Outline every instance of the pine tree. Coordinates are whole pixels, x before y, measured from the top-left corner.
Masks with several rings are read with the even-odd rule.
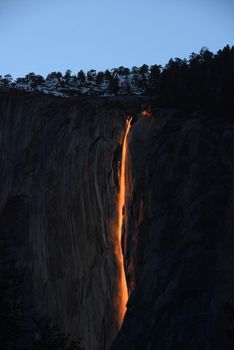
[[[110,94],[112,94],[117,95],[119,91],[119,81],[117,77],[112,77],[114,76],[110,75],[109,80],[109,85],[108,89]]]
[[[90,82],[94,82],[96,79],[96,71],[95,70],[91,70],[87,72],[87,80]]]
[[[96,84],[99,85],[103,83],[104,79],[104,73],[102,72],[98,72],[96,78]]]
[[[71,70],[68,69],[65,73],[64,77],[67,84],[69,84],[71,80],[71,72],[72,74]]]
[[[86,78],[85,74],[83,70],[80,70],[77,75],[77,77],[80,83],[85,83],[86,79]]]

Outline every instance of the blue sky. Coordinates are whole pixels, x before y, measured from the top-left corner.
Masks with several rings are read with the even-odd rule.
[[[157,63],[163,65],[172,57],[188,57],[191,52],[197,52],[204,46],[215,52],[227,44],[234,45],[234,0],[96,0],[0,0],[0,75],[10,73],[15,77],[22,76],[30,72],[46,75],[52,71],[64,71],[70,68],[75,75],[81,68],[86,71],[90,69],[103,70],[123,65],[127,67],[139,66],[145,63],[149,65]]]

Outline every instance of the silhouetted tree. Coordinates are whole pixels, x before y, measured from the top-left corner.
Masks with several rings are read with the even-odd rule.
[[[91,70],[87,72],[87,80],[90,82],[95,82],[96,76],[96,71],[95,70]]]
[[[104,73],[105,78],[107,81],[111,81],[109,80],[112,79],[112,75],[110,71],[108,70],[107,69]]]
[[[3,86],[7,87],[11,85],[13,81],[13,79],[11,75],[10,74],[6,74],[3,78],[1,75],[1,79],[0,79]]]
[[[144,76],[148,73],[149,69],[149,66],[145,64],[143,64],[140,68],[140,72],[142,76]]]
[[[111,94],[116,94],[114,95],[118,94],[119,90],[119,82],[117,77],[112,77],[114,76],[110,75],[108,81],[109,79],[109,85],[108,89]]]
[[[35,73],[30,73],[25,76],[25,81],[31,83],[32,87],[35,87],[45,82],[44,77],[40,75],[36,75]]]
[[[102,72],[98,72],[96,78],[96,84],[99,85],[103,83],[104,79],[104,73]]]
[[[61,72],[51,72],[51,73],[47,75],[46,80],[53,80],[57,79],[59,81],[61,80],[63,76]]]
[[[83,70],[80,70],[77,75],[77,77],[80,82],[81,83],[85,83],[86,79],[86,78],[85,74]]]
[[[66,70],[64,77],[67,84],[69,84],[69,83],[71,79],[71,73],[72,73],[70,69]]]
[[[150,67],[149,74],[148,85],[147,90],[148,94],[158,94],[160,90],[160,80],[161,70],[161,66],[157,65],[153,65]]]

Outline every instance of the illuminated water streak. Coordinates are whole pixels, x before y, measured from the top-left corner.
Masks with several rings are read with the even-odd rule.
[[[118,247],[116,251],[117,255],[118,262],[119,268],[119,284],[117,301],[118,307],[118,324],[120,328],[126,311],[126,306],[128,298],[128,292],[125,273],[123,256],[121,244],[122,232],[122,228],[124,216],[123,212],[125,203],[126,188],[125,187],[126,163],[127,141],[127,137],[131,126],[131,122],[132,118],[128,118],[126,122],[126,130],[122,146],[121,167],[119,177],[119,181],[120,185],[118,199],[118,224],[117,222]]]

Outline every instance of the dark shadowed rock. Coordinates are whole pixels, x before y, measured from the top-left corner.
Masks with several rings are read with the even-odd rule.
[[[127,252],[125,262],[129,278],[134,277],[136,287],[130,296],[127,313],[121,330],[112,350],[163,350],[232,349],[231,344],[233,340],[233,321],[234,271],[233,236],[234,216],[233,178],[234,170],[234,125],[220,123],[203,118],[198,114],[179,118],[171,111],[158,111],[154,113],[155,120],[140,119],[132,128],[130,147],[132,161],[134,184],[127,208]]]
[[[127,199],[124,210],[125,221],[123,243],[127,280],[131,293],[123,325],[112,347],[113,350],[209,350],[232,349],[233,340],[234,294],[234,261],[233,220],[234,204],[233,191],[234,125],[215,121],[198,114],[186,115],[167,109],[157,109],[149,99],[140,97],[86,98],[64,99],[40,95],[8,91],[0,93],[0,220],[1,240],[8,239],[13,243],[19,266],[27,269],[26,290],[30,289],[30,302],[40,315],[46,315],[64,331],[71,333],[74,339],[81,337],[86,350],[109,350],[117,332],[114,298],[117,280],[117,275],[111,224],[116,215],[116,196],[119,188],[118,179],[118,164],[120,157],[126,117],[130,114],[134,116],[129,138],[129,147],[127,155]],[[150,103],[152,107],[153,118],[142,118],[140,113]]]
[[[136,108],[136,104],[131,99],[88,99],[84,98],[67,100],[35,94],[27,94],[14,91],[0,93],[0,147],[1,151],[0,194],[0,210],[1,238],[8,237],[18,242],[17,255],[18,263],[29,272],[31,284],[30,298],[37,314],[47,316],[64,331],[71,333],[73,339],[81,338],[86,350],[108,349],[118,330],[115,321],[113,302],[116,286],[116,264],[113,253],[114,249],[110,224],[116,214],[116,195],[118,187],[117,167],[120,154],[119,150],[128,110]]]

